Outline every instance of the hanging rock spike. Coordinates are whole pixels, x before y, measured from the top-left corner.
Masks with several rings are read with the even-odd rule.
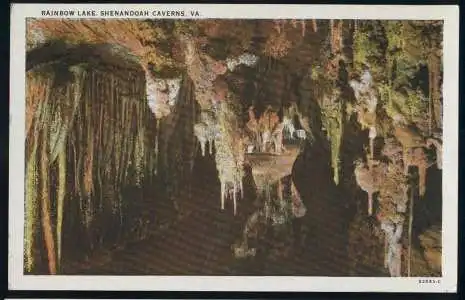
[[[242,180],[240,180],[240,188],[241,196],[242,200],[244,197],[244,193],[243,184]]]
[[[221,183],[221,210],[224,210],[224,206],[225,190],[225,185],[224,181],[221,181],[220,185]]]
[[[236,183],[234,183],[233,188],[233,200],[234,204],[233,202],[234,208],[234,215],[236,215],[237,199],[237,190]]]

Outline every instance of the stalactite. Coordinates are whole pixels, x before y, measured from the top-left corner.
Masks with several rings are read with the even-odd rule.
[[[380,190],[384,182],[388,167],[384,163],[376,161],[369,161],[368,164],[362,163],[360,159],[355,162],[355,167],[354,172],[356,181],[359,187],[368,194],[368,215],[372,215],[373,211],[373,194]]]
[[[233,209],[234,215],[236,215],[237,205],[237,189],[236,182],[234,182],[233,185]]]
[[[343,46],[343,26],[344,22],[343,20],[339,20],[338,26],[337,29],[337,42],[338,52],[342,52]]]
[[[388,258],[389,252],[388,254],[389,248],[388,250],[389,244],[389,243],[387,235],[385,235],[384,238],[384,268],[387,269],[388,267],[388,262],[389,264]]]
[[[54,237],[52,229],[51,213],[49,171],[48,147],[48,143],[42,143],[40,156],[41,158],[40,162],[41,178],[41,190],[42,226],[44,234],[44,239],[47,252],[49,273],[53,275],[56,274],[57,269],[56,266],[56,254]],[[43,129],[42,136],[42,140],[47,142],[48,136],[47,131]]]
[[[304,37],[305,37],[306,29],[306,22],[305,20],[301,20],[300,22],[301,28],[301,36]]]
[[[433,73],[431,63],[430,64],[428,68],[428,81],[429,87],[428,106],[428,133],[430,136],[433,130],[433,114],[434,116],[433,107],[433,95],[434,91],[433,82]]]
[[[372,126],[374,127],[370,127],[369,131],[369,135],[370,153],[370,165],[371,163],[371,162],[374,158],[374,139],[375,139],[377,135],[376,131],[376,127]]]
[[[342,48],[342,29],[343,21],[341,20],[335,20],[331,19],[330,22],[330,35],[331,51],[333,54],[337,54],[341,52]]]
[[[430,134],[434,129],[438,128],[442,128],[442,109],[440,89],[440,75],[441,77],[440,68],[440,59],[433,52],[428,59],[429,91],[429,103],[428,107],[429,113],[429,126]]]
[[[155,167],[155,174],[158,174],[158,160],[159,154],[159,145],[160,127],[160,122],[158,118],[156,121],[156,125],[155,148],[155,155],[156,153],[155,160],[157,165]]]
[[[117,101],[113,104],[115,107],[115,124],[116,128],[115,132],[114,143],[115,151],[114,149],[115,159],[115,177],[116,181],[114,186],[115,188],[114,195],[116,198],[115,200],[118,204],[118,214],[120,227],[118,233],[120,233],[122,222],[122,218],[123,213],[122,208],[123,208],[120,188],[118,187],[122,186],[122,179],[120,175],[122,172],[122,162],[124,155],[122,152],[122,146],[124,138],[122,135],[123,133],[124,124],[120,124],[123,120],[122,115],[122,94],[120,91],[115,100]],[[122,83],[119,79],[118,81],[118,86]],[[131,91],[128,87],[125,91]]]
[[[138,184],[141,184],[144,176],[143,173],[143,165],[145,157],[145,149],[144,138],[145,132],[141,118],[138,118],[138,132],[136,138],[136,156],[135,161],[136,175],[136,179]],[[138,110],[139,114],[137,115],[140,115],[140,105],[138,105]]]
[[[426,184],[427,166],[425,165],[421,165],[423,166],[419,166],[418,173],[419,171],[419,192],[420,196],[424,196],[426,192]]]
[[[83,181],[84,185],[85,197],[90,197],[92,193],[93,189],[93,156],[94,152],[93,149],[94,145],[93,138],[92,113],[92,83],[94,79],[94,73],[92,73],[90,81],[88,84],[88,89],[86,93],[85,118],[89,121],[86,126],[86,144],[87,142],[84,158],[84,176]]]
[[[104,125],[104,110],[105,104],[107,97],[107,86],[106,82],[102,78],[98,78],[97,83],[98,97],[104,100],[98,104],[97,108],[96,108],[98,112],[97,119],[98,124],[96,129],[97,143],[96,147],[99,151],[96,151],[97,159],[98,162],[103,162],[105,156],[102,150],[100,149],[104,149],[104,135],[103,131]],[[103,181],[103,175],[102,177],[103,169],[100,163],[98,163],[96,170],[96,178],[98,186],[99,193],[98,198],[98,211],[101,215],[104,210],[104,202]]]
[[[37,226],[40,222],[39,218],[40,202],[40,170],[40,152],[38,154],[40,131],[43,126],[39,123],[44,117],[46,111],[44,102],[50,97],[51,87],[53,83],[53,78],[46,77],[37,72],[27,72],[27,79],[26,110],[26,177],[25,230],[25,238],[24,242],[25,256],[25,268],[27,272],[31,272],[35,265],[35,259],[34,248],[36,247],[35,240],[35,233],[39,231]]]
[[[26,203],[25,208],[26,212],[25,229],[25,240],[24,244],[25,254],[25,267],[27,272],[31,272],[35,264],[34,255],[34,249],[35,245],[34,240],[37,229],[37,225],[39,220],[38,212],[39,208],[38,189],[39,185],[38,180],[37,151],[39,138],[37,133],[35,133],[31,152],[27,157],[26,180]]]
[[[323,120],[323,125],[327,132],[327,136],[330,141],[331,147],[331,164],[333,171],[333,179],[336,184],[340,183],[339,182],[340,162],[340,149],[342,140],[343,132],[342,108],[343,106],[341,100],[337,91],[335,91],[331,97],[327,96],[324,96],[321,106],[322,108]]]
[[[128,96],[123,95],[124,91],[119,97],[116,104],[117,109],[116,111],[117,115],[116,117],[117,123],[116,125],[118,129],[115,133],[115,152],[117,155],[116,159],[117,167],[117,171],[116,175],[117,181],[117,186],[123,186],[124,182],[125,164],[125,159],[126,155],[124,151],[127,140],[125,137],[126,129],[127,125],[125,117],[125,104],[127,101]],[[129,86],[127,90],[130,93],[132,93],[131,86]]]
[[[26,110],[25,114],[26,120],[26,136],[28,136],[33,124],[34,115],[37,115],[37,112],[41,110],[37,107],[41,105],[41,101],[38,100],[45,97],[47,83],[46,85],[47,80],[45,80],[39,85],[39,79],[35,76],[29,72],[27,74],[27,83],[26,88],[27,86],[26,92],[27,90],[26,99]]]
[[[83,197],[81,201],[83,201],[83,210],[85,226],[88,233],[89,233],[94,217],[94,210],[92,198],[93,198],[94,185],[93,181],[94,149],[94,145],[92,115],[92,87],[95,76],[95,72],[90,72],[87,83],[87,89],[84,100],[85,105],[84,108],[84,119],[87,120],[85,127],[81,129],[85,143],[81,153],[83,163],[82,176],[83,174],[82,183]]]
[[[121,173],[121,169],[122,151],[121,153],[122,140],[121,135],[123,126],[121,126],[122,118],[121,112],[122,110],[122,90],[129,90],[123,86],[123,82],[119,80],[116,80],[116,84],[118,93],[115,98],[115,103],[112,105],[115,107],[114,111],[115,115],[114,124],[115,128],[113,140],[114,145],[115,175],[116,186],[120,186],[121,183],[119,174]]]
[[[335,21],[334,19],[330,19],[329,22],[330,32],[330,36],[331,52],[333,53],[337,52],[335,50],[335,41],[334,43],[335,37],[335,30],[334,25]]]
[[[102,174],[104,171],[101,165],[102,164],[98,164],[97,173],[97,179],[100,193],[99,194],[99,203],[98,208],[100,213],[104,212],[103,211],[104,203],[104,199],[103,194],[104,196],[103,187],[103,179]],[[104,105],[100,103],[100,111],[98,131],[98,144],[97,146],[99,150],[104,149],[104,135],[103,130],[104,124],[103,126],[104,120],[103,121],[104,111]],[[105,156],[104,155],[103,151],[98,151],[97,156],[98,154],[98,162],[102,162]],[[105,99],[106,97],[105,92],[106,90],[104,85],[102,82],[102,87],[103,91],[102,95]]]
[[[244,193],[243,180],[240,180],[239,187],[242,200],[244,197]]]
[[[220,180],[221,190],[221,210],[224,210],[225,196],[226,191],[225,187],[226,183],[224,181]]]
[[[419,181],[419,190],[420,196],[424,196],[426,189],[426,175],[427,169],[429,165],[427,156],[423,147],[419,147],[415,148],[408,148],[403,151],[404,173],[406,175],[408,175],[409,169],[410,166],[414,166],[418,167]]]
[[[66,195],[67,178],[66,173],[67,175],[67,149],[63,149],[59,154],[58,160],[59,178],[59,182],[57,202],[57,226],[56,230],[57,242],[57,251],[58,267],[60,268],[61,264],[62,252],[62,231],[64,208],[64,203]]]
[[[119,224],[123,222],[123,205],[121,195],[121,187],[129,183],[127,179],[128,172],[134,172],[135,143],[145,147],[148,110],[142,105],[136,105],[142,93],[137,87],[138,81],[132,75],[121,78],[97,69],[88,70],[88,65],[84,64],[71,66],[66,70],[56,68],[56,64],[52,63],[46,67],[28,72],[27,108],[27,122],[26,130],[28,134],[26,149],[27,159],[26,178],[25,269],[28,273],[34,270],[34,249],[40,246],[33,244],[38,231],[44,233],[44,245],[47,253],[50,272],[55,273],[61,268],[63,257],[62,249],[63,239],[63,223],[67,218],[65,213],[69,204],[66,200],[76,198],[83,227],[87,230],[88,240],[84,243],[91,242],[91,249],[95,241],[91,228],[94,218],[100,218],[104,208],[111,207],[114,214],[119,213]],[[147,148],[142,148],[138,153],[142,155],[142,166],[148,165],[153,155]],[[42,231],[36,227],[38,216],[41,209]],[[52,188],[47,181],[52,177],[57,179],[57,184]],[[63,81],[63,71],[73,75]],[[72,181],[67,176],[70,168],[74,176]],[[130,100],[124,95],[135,95]],[[125,80],[134,82],[126,85]],[[32,131],[41,133],[32,135]],[[36,156],[39,161],[38,170]],[[36,177],[42,181],[37,183]],[[50,216],[56,215],[56,220]]]
[[[413,223],[414,211],[414,196],[413,189],[411,189],[410,194],[410,198],[409,202],[410,202],[409,214],[408,235],[408,243],[407,272],[407,276],[411,278],[412,256],[412,241],[413,243],[412,236]]]
[[[50,130],[49,149],[50,147],[50,158],[51,164],[55,160],[56,156],[54,156],[59,154],[57,150],[60,138],[60,136],[66,136],[66,132],[64,130],[63,125],[64,121],[62,115],[60,111],[60,107],[56,103],[52,103],[50,107],[51,121],[48,125]],[[63,88],[56,88],[57,93],[53,96],[61,101],[65,100],[71,97],[64,98],[62,94]]]

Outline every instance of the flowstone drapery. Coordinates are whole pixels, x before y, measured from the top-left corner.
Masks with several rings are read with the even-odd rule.
[[[377,136],[376,123],[376,112],[378,101],[377,92],[374,86],[371,73],[367,70],[365,70],[361,77],[361,81],[353,80],[348,83],[352,88],[354,92],[357,102],[353,108],[357,114],[357,119],[363,130],[364,129],[369,129],[369,133],[368,135],[370,142],[370,153],[371,159],[373,159],[374,153],[374,140]]]
[[[230,58],[223,62],[216,61],[207,55],[199,52],[196,45],[196,40],[192,37],[183,35],[180,39],[184,46],[187,71],[194,84],[196,99],[201,107],[200,121],[194,125],[194,132],[201,146],[202,155],[205,155],[207,141],[209,145],[209,153],[212,154],[213,144],[215,148],[215,160],[221,187],[221,209],[225,209],[225,200],[229,195],[233,202],[233,210],[235,215],[237,211],[237,199],[239,195],[243,196],[243,186],[242,179],[244,175],[243,166],[245,150],[243,128],[239,118],[241,110],[239,102],[229,90],[227,84],[219,77],[228,71],[233,71],[237,65],[243,64],[251,67],[259,60],[256,56],[246,53],[236,58]]]
[[[339,182],[340,170],[340,154],[343,131],[344,129],[342,116],[343,104],[341,99],[339,98],[340,94],[339,90],[335,89],[331,95],[324,95],[322,100],[320,104],[322,110],[323,122],[323,126],[326,131],[328,140],[330,141],[331,147],[331,163],[333,170],[333,179],[336,184],[340,183]]]
[[[224,209],[225,199],[227,195],[232,193],[234,214],[235,216],[237,209],[237,197],[239,193],[243,198],[243,185],[242,181],[244,174],[244,160],[245,148],[243,142],[243,138],[241,134],[240,127],[230,126],[233,125],[238,125],[237,120],[237,113],[234,109],[232,101],[222,101],[218,110],[218,119],[219,133],[216,138],[215,144],[216,146],[215,159],[221,186],[221,209]]]
[[[52,63],[28,71],[26,126],[27,133],[26,148],[26,163],[27,167],[26,186],[26,232],[25,236],[26,260],[25,267],[29,272],[33,269],[35,256],[33,252],[35,237],[38,232],[43,232],[48,258],[50,274],[59,271],[62,254],[63,221],[72,201],[78,201],[79,215],[85,230],[90,234],[92,226],[98,218],[102,216],[104,207],[108,207],[121,226],[123,222],[124,211],[121,192],[126,185],[138,186],[151,177],[156,164],[154,159],[155,153],[152,140],[153,128],[150,124],[150,112],[144,101],[144,89],[140,72],[127,73],[124,78],[93,68],[86,64],[76,65],[64,70],[57,64]],[[37,229],[38,206],[41,210],[42,230]],[[58,184],[54,188],[51,178],[58,178]],[[57,214],[56,225],[50,215]],[[56,234],[52,232],[52,228],[56,228]],[[78,119],[80,126],[75,126]]]
[[[391,276],[402,276],[402,240],[404,223],[410,212],[409,234],[408,271],[410,275],[411,228],[413,215],[413,199],[414,188],[411,184],[409,169],[411,165],[419,168],[419,195],[423,196],[425,191],[426,170],[430,164],[425,149],[434,145],[436,140],[429,139],[425,144],[425,139],[412,125],[408,124],[409,116],[399,109],[393,110],[392,92],[389,87],[382,86],[378,87],[382,97],[389,100],[384,102],[383,109],[387,109],[390,118],[383,121],[389,123],[387,127],[385,123],[383,128],[392,128],[392,132],[384,130],[382,134],[384,138],[384,144],[381,154],[389,159],[389,163],[386,165],[375,160],[374,139],[378,136],[377,129],[379,120],[377,120],[378,104],[378,91],[369,70],[365,70],[359,80],[351,80],[349,83],[357,100],[348,113],[357,112],[357,120],[363,129],[369,129],[369,153],[367,166],[357,163],[354,171],[357,183],[361,188],[368,193],[368,214],[371,215],[373,211],[373,194],[379,191],[378,198],[379,205],[377,215],[381,228],[385,234],[385,260],[384,264]],[[379,165],[385,165],[380,172]],[[406,206],[410,203],[410,209]]]
[[[148,104],[152,111],[155,115],[158,120],[170,114],[173,106],[174,106],[178,96],[182,78],[168,79],[154,79],[149,71],[145,71],[146,85],[146,91]]]

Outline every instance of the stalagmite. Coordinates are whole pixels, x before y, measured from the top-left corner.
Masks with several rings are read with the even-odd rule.
[[[386,264],[392,277],[401,277],[401,266],[402,262],[401,258],[402,254],[402,246],[400,242],[402,235],[402,223],[398,223],[394,224],[393,222],[385,220],[381,225],[381,229],[385,232],[385,239],[386,237],[388,247],[387,254]]]

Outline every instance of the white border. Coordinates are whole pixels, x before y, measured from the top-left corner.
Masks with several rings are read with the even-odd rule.
[[[388,6],[310,5],[180,4],[159,4],[155,5],[121,4],[13,4],[11,12],[10,126],[9,195],[9,288],[13,290],[163,290],[184,291],[312,291],[357,292],[456,292],[457,284],[458,167],[458,71],[459,11],[458,6]],[[61,9],[86,10],[167,10],[181,9],[186,11],[199,10],[202,18],[272,19],[276,18],[359,19],[444,19],[444,116],[443,202],[443,275],[439,284],[419,284],[419,278],[368,278],[346,277],[286,277],[190,276],[43,276],[23,275],[24,176],[25,76],[25,17],[41,18],[40,10],[58,10]]]

